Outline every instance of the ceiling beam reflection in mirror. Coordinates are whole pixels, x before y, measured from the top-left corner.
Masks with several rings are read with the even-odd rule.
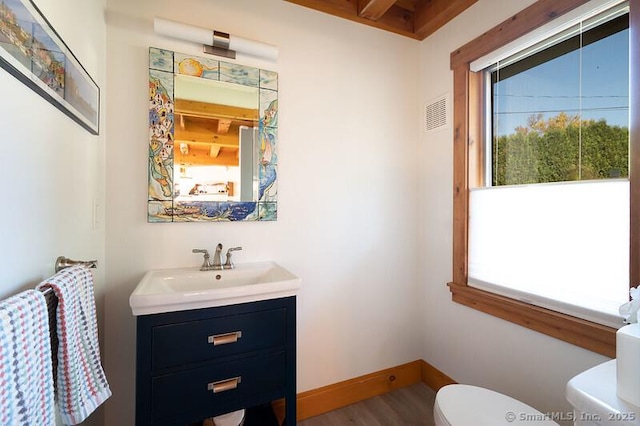
[[[218,60],[151,47],[149,51],[149,124],[150,128],[148,222],[227,221],[272,221],[277,219],[277,114],[278,81],[276,72]],[[233,57],[236,51],[274,61],[277,57],[277,47],[245,39],[228,36],[229,43],[216,41],[212,31],[175,23],[158,25],[156,18],[156,33],[159,27],[170,28],[170,36],[204,44],[211,43],[215,49],[203,48],[218,56]],[[178,37],[178,33],[191,35]]]

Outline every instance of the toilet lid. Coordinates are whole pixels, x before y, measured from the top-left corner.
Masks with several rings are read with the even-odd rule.
[[[557,423],[547,418],[544,414],[517,400],[502,394],[483,388],[467,385],[456,384],[443,387],[437,392],[434,409],[434,416],[452,426],[508,426],[514,425],[541,426],[559,425]]]

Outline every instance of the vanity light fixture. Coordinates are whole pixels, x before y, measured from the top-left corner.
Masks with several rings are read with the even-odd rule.
[[[161,18],[154,18],[154,32],[161,35],[186,41],[202,44],[205,53],[236,59],[236,52],[276,62],[278,54],[277,46],[272,45],[218,31],[185,24]]]

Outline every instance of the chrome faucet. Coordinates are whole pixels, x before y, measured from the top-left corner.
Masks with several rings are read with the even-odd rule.
[[[226,257],[226,261],[224,265],[222,264],[221,259],[221,254],[223,249],[223,245],[219,243],[216,247],[213,259],[213,262],[210,262],[210,256],[209,252],[205,249],[192,249],[193,253],[204,253],[204,260],[202,265],[199,271],[219,270],[226,269],[233,269],[235,266],[231,259],[232,253],[233,251],[242,250],[242,247],[235,247],[227,249]]]
[[[222,270],[223,266],[221,262],[221,254],[223,247],[223,245],[219,243],[216,247],[216,249],[214,255],[213,263],[210,266],[212,267],[209,269],[218,270]]]
[[[212,266],[210,263],[210,257],[209,252],[205,249],[192,249],[192,253],[203,253],[204,255],[204,260],[202,265],[200,269],[202,271],[206,271],[210,270]]]
[[[231,259],[232,257],[232,252],[242,250],[242,247],[234,247],[228,249],[226,255],[226,261],[224,265],[223,264],[223,269],[234,269],[235,267]]]

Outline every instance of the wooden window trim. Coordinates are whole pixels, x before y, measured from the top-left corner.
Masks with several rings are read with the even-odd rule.
[[[482,153],[481,145],[482,89],[481,73],[470,72],[471,62],[522,36],[588,1],[584,0],[540,0],[452,53],[450,59],[454,77],[454,104],[453,243],[453,276],[449,286],[453,301],[609,357],[615,357],[615,337],[616,329],[468,286],[468,244],[469,188],[480,182]],[[640,96],[631,95],[630,103],[630,286],[640,281]],[[632,30],[640,27],[640,0],[630,0],[630,94],[640,93],[640,31]]]

